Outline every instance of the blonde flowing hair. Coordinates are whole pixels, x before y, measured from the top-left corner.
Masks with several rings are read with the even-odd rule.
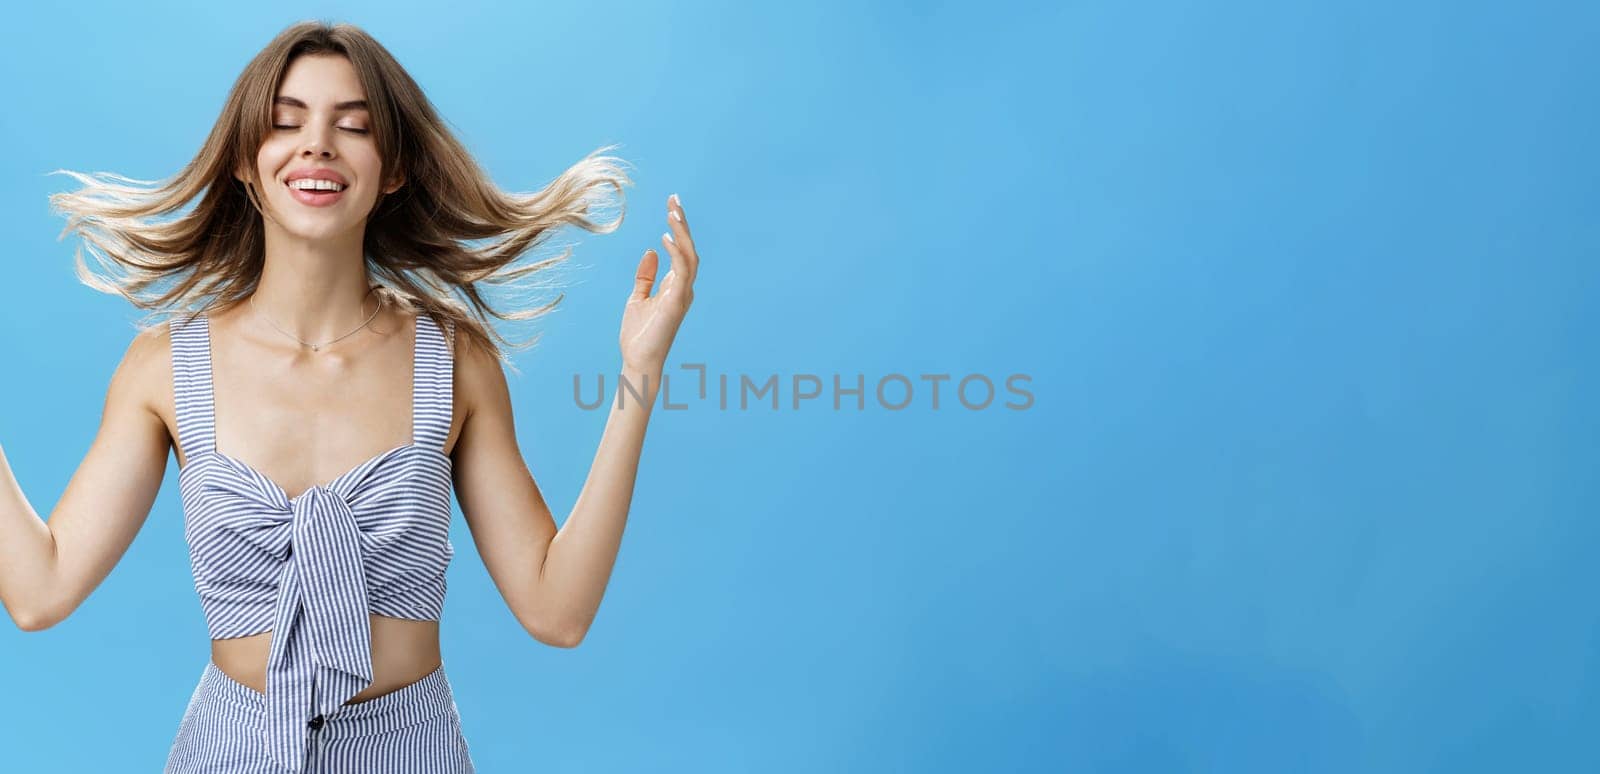
[[[76,231],[84,241],[75,252],[77,278],[95,289],[124,296],[140,309],[155,310],[140,325],[188,310],[196,315],[241,304],[258,283],[264,263],[264,223],[255,189],[236,179],[235,170],[255,178],[255,153],[271,130],[271,105],[290,63],[301,55],[340,54],[353,65],[370,105],[371,127],[386,180],[399,168],[407,182],[393,194],[381,195],[367,221],[363,247],[367,268],[381,299],[447,323],[505,361],[501,343],[516,348],[533,344],[512,344],[489,325],[489,318],[526,321],[555,309],[564,294],[536,308],[501,312],[484,299],[483,292],[553,268],[570,257],[570,247],[557,256],[514,267],[517,257],[545,242],[553,229],[569,224],[596,233],[611,233],[623,222],[622,186],[632,184],[621,159],[601,154],[615,146],[595,150],[536,193],[507,193],[496,187],[442,120],[417,83],[376,39],[354,25],[306,21],[287,27],[250,61],[234,84],[219,117],[197,155],[177,174],[163,181],[144,181],[104,172],[89,174],[57,169],[84,184],[77,192],[51,194],[51,205],[69,219],[60,237]],[[608,187],[617,194],[617,218],[604,224],[590,219],[593,208],[609,200]],[[84,259],[85,245],[103,272],[93,272]],[[199,196],[193,209],[172,219],[156,220],[175,213]]]

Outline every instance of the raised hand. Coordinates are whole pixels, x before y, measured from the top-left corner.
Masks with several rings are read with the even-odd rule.
[[[681,204],[674,193],[668,200],[668,221],[671,233],[662,235],[661,240],[671,259],[671,267],[661,282],[655,296],[650,295],[659,266],[658,253],[654,248],[646,250],[638,266],[634,288],[626,303],[620,334],[620,346],[624,366],[631,370],[658,371],[662,369],[673,339],[693,299],[693,287],[699,261]]]

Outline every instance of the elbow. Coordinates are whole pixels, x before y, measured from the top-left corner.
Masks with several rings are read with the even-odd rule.
[[[537,621],[522,621],[524,628],[532,638],[541,643],[553,647],[568,649],[577,647],[583,640],[587,632],[587,627],[554,622],[542,619]]]
[[[587,632],[587,628],[570,628],[565,630],[549,644],[551,644],[556,647],[567,649],[576,648],[583,640]]]
[[[42,617],[16,616],[13,621],[22,632],[38,632],[43,631],[51,627],[54,622]]]
[[[49,611],[42,611],[29,609],[17,610],[8,609],[14,623],[23,632],[38,632],[48,629],[60,622],[64,617]]]
[[[546,629],[541,633],[532,633],[535,638],[543,643],[554,647],[566,649],[576,648],[583,640],[586,634],[586,628],[570,626]]]

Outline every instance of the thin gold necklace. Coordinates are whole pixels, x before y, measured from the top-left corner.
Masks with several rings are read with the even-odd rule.
[[[255,303],[255,295],[253,291],[249,299],[253,311],[258,314],[274,328],[285,335],[308,347],[314,352],[338,342],[352,335],[366,327],[377,315],[382,307],[381,301],[370,316],[359,326],[350,332],[329,341],[321,343],[308,342],[281,328],[267,315],[259,310]],[[363,297],[363,306],[367,296],[371,295],[372,291],[376,290],[378,286],[371,286],[367,295]]]

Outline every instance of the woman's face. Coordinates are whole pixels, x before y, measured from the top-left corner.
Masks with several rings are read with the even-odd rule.
[[[267,210],[269,230],[273,223],[290,235],[309,240],[329,239],[361,233],[381,191],[386,194],[398,189],[400,180],[383,187],[380,180],[380,159],[372,133],[364,92],[350,62],[340,55],[304,55],[294,59],[285,74],[272,107],[272,129],[258,151],[256,161],[257,192]],[[312,174],[333,180],[335,190],[327,190],[327,182],[294,181]],[[321,185],[322,189],[304,190],[306,185]]]

